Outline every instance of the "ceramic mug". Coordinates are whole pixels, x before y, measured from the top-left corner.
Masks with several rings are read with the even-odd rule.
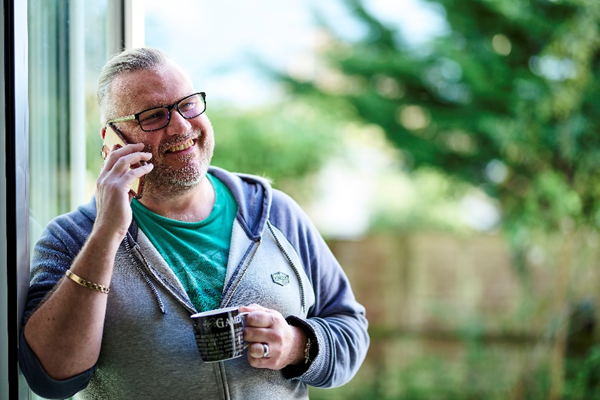
[[[201,357],[204,362],[218,362],[236,358],[241,356],[248,343],[243,340],[243,332],[246,313],[240,313],[237,307],[230,307],[198,313],[191,316],[193,320],[196,343]]]

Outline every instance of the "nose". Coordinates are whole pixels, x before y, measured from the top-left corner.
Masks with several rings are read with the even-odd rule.
[[[166,127],[166,133],[169,135],[179,135],[187,133],[191,128],[192,126],[189,120],[185,119],[177,110],[173,109],[172,108],[169,123]]]

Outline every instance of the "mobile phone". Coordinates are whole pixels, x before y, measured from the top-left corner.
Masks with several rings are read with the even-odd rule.
[[[105,129],[103,139],[102,158],[105,160],[115,144],[119,148],[126,146],[127,143],[123,136],[112,124],[108,124]],[[142,197],[145,176],[136,179],[132,184],[130,188],[130,192],[134,198],[139,199]],[[142,161],[131,166],[131,169],[138,168],[146,163]]]

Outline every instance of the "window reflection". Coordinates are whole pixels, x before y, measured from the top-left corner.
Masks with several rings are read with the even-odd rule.
[[[97,80],[101,67],[108,57],[106,34],[108,0],[89,2],[82,0],[28,0],[28,26],[29,126],[30,240],[32,245],[36,242],[42,229],[53,217],[73,209],[91,197],[101,162],[100,153],[99,119],[95,97]]]

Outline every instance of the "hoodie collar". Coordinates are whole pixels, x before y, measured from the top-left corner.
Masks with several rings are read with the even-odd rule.
[[[254,241],[259,240],[265,230],[270,211],[272,196],[272,189],[268,180],[257,176],[245,174],[231,173],[223,169],[216,167],[210,167],[208,172],[216,177],[227,186],[233,195],[238,205],[238,212],[236,218],[250,239]],[[95,194],[90,202],[79,207],[80,211],[93,222],[97,215]],[[129,230],[135,240],[137,236],[137,230],[133,220]]]
[[[253,175],[232,173],[217,167],[210,167],[208,172],[216,177],[227,186],[233,195],[238,205],[238,213],[236,217],[238,221],[250,239],[254,241],[259,240],[265,230],[270,211],[272,196],[272,189],[268,180]]]

